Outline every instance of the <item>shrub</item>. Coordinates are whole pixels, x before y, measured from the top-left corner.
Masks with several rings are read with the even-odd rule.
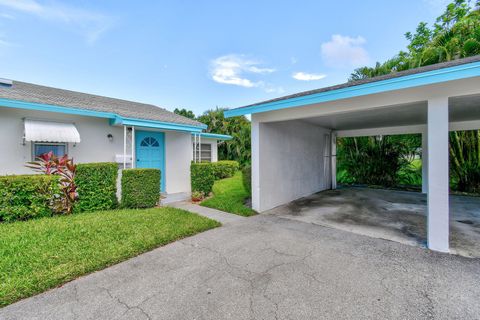
[[[450,149],[449,147],[450,155],[451,181],[455,189],[461,192],[480,193],[480,131],[475,130],[473,131],[462,131],[450,132]]]
[[[76,212],[114,209],[118,203],[116,195],[118,167],[116,163],[106,163],[94,163],[78,164],[75,180],[78,190],[79,197],[75,207]]]
[[[52,205],[55,197],[59,197],[60,192],[59,185],[58,176],[48,175],[14,175],[8,176],[0,177],[0,221],[9,222],[49,216],[53,215]]]
[[[159,202],[160,194],[161,172],[157,169],[139,169],[127,169],[122,171],[122,178],[121,182],[122,188],[122,207],[127,208],[141,208],[154,207]]]
[[[201,192],[207,196],[211,191],[215,180],[215,175],[213,163],[191,163],[191,186],[192,192],[197,192],[195,191]]]
[[[212,163],[210,164],[213,166],[214,170],[215,179],[222,179],[232,177],[235,173],[235,172],[239,170],[239,163],[236,161],[226,160],[222,160],[224,161],[220,161]]]
[[[352,183],[382,186],[387,187],[395,186],[398,182],[399,176],[399,172],[409,166],[410,162],[414,159],[418,152],[421,140],[419,135],[393,135],[389,136],[359,137],[338,139],[337,157],[338,161],[337,167],[339,172],[345,171],[343,179],[353,181]],[[348,179],[345,175],[348,174]]]
[[[77,187],[74,180],[77,166],[73,163],[73,159],[69,159],[67,154],[59,158],[50,151],[37,157],[37,161],[28,162],[26,166],[38,172],[48,175],[55,175],[59,176],[58,182],[61,193],[56,197],[52,198],[51,208],[57,213],[71,214],[73,212],[74,204],[78,198]]]
[[[239,168],[239,163],[236,161],[225,160],[211,163],[191,163],[191,186],[192,192],[202,192],[204,195],[208,195],[212,190],[213,185],[215,180],[233,177],[235,173]]]
[[[191,197],[192,201],[197,202],[202,201],[205,197],[204,193],[200,191],[193,191],[191,195]]]
[[[242,170],[243,180],[243,184],[246,191],[250,194],[251,194],[251,166],[245,166]]]

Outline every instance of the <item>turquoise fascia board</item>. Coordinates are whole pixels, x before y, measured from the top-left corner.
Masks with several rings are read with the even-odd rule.
[[[474,62],[472,63],[410,75],[368,83],[360,85],[334,90],[298,97],[261,104],[253,106],[234,109],[225,111],[225,117],[231,117],[271,111],[320,103],[380,93],[390,91],[410,88],[419,86],[428,85],[480,76],[480,62]]]
[[[111,113],[95,111],[81,109],[69,108],[65,107],[46,104],[30,102],[0,98],[0,107],[4,107],[22,109],[40,111],[52,112],[93,117],[102,118],[114,118],[115,114]]]
[[[210,138],[220,140],[231,140],[233,136],[220,134],[206,133],[200,133],[200,136],[204,138]],[[193,132],[192,135],[194,134]]]
[[[182,131],[191,132],[200,132],[207,127],[206,125],[200,126],[195,126],[164,122],[144,120],[142,119],[135,119],[119,117],[121,118],[119,120],[115,120],[117,124],[131,126],[135,126],[149,128],[154,128],[168,130]]]
[[[131,125],[152,128],[156,128],[168,130],[172,130],[192,132],[201,132],[202,130],[207,128],[207,125],[195,126],[149,120],[129,118],[123,117],[113,113],[71,108],[46,104],[30,102],[0,98],[0,107],[15,108],[20,109],[51,112],[101,118],[105,118],[109,119],[110,125]]]

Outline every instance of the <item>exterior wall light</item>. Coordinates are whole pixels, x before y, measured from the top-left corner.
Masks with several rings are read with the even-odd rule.
[[[113,136],[110,132],[108,135],[107,133],[107,137],[110,142],[113,142]]]

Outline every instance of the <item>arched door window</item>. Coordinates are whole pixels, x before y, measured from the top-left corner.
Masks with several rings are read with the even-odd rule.
[[[140,146],[145,147],[159,147],[159,143],[155,138],[151,137],[146,137],[141,141]]]

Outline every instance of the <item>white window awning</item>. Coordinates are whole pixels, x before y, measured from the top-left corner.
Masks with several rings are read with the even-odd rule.
[[[25,119],[24,121],[25,137],[24,135],[25,141],[48,142],[61,142],[80,143],[80,135],[77,129],[73,123],[67,123],[48,121],[35,120]]]

